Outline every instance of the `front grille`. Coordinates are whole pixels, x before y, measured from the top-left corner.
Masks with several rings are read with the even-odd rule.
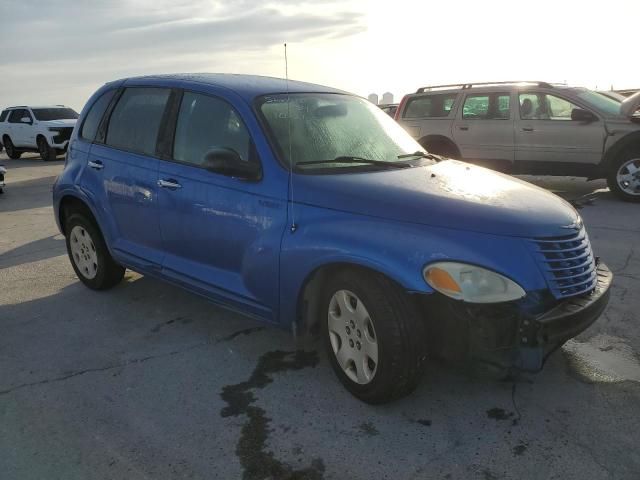
[[[559,299],[578,295],[590,292],[596,287],[597,281],[596,263],[586,231],[583,227],[577,232],[570,235],[558,237],[537,238],[532,240],[537,261],[541,266],[550,289],[554,296]]]
[[[73,127],[59,127],[61,128],[57,128],[58,134],[53,137],[54,143],[59,144],[70,139],[73,129]]]

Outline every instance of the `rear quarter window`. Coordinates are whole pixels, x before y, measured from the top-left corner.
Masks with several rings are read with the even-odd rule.
[[[5,110],[0,113],[0,122],[4,122],[5,121],[7,117],[9,112],[8,110]]]
[[[84,120],[81,128],[80,135],[82,138],[91,142],[95,140],[96,134],[102,118],[109,104],[115,93],[115,90],[110,90],[103,93],[92,105]]]
[[[403,114],[403,118],[441,118],[449,116],[458,94],[423,95],[412,98],[408,101]]]

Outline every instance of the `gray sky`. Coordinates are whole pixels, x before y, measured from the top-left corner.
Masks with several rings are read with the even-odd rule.
[[[640,4],[639,0],[521,2],[460,0],[456,2],[417,0],[346,0],[342,1],[246,0],[229,1],[197,0],[1,0],[0,5],[0,46],[0,107],[14,104],[63,103],[80,110],[93,91],[108,80],[140,74],[182,72],[229,72],[284,76],[282,43],[289,43],[289,70],[291,78],[327,84],[366,96],[370,92],[392,91],[397,97],[428,83],[512,79],[564,81],[589,87],[640,87],[640,68],[636,59],[638,47],[637,33]]]

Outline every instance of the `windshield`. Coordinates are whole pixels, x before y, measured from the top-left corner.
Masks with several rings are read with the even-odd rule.
[[[584,101],[588,103],[603,113],[611,115],[617,115],[620,111],[620,102],[602,94],[584,89],[577,92],[577,96]]]
[[[377,162],[407,162],[408,158],[398,158],[398,156],[424,151],[420,145],[410,137],[408,133],[379,108],[366,100],[354,96],[338,94],[306,93],[291,94],[288,106],[286,93],[262,97],[259,106],[260,112],[266,121],[268,129],[282,161],[287,166],[292,164],[302,171],[314,170],[359,169],[379,168],[382,164]],[[358,163],[357,158],[370,161]],[[342,162],[341,158],[351,160]]]
[[[43,108],[39,109],[31,109],[37,120],[42,121],[46,121],[68,119],[78,119],[79,114],[70,108]]]

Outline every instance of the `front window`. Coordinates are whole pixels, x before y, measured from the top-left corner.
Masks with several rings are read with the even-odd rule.
[[[541,93],[522,93],[519,95],[520,109],[520,115],[521,119],[530,120],[554,120],[567,121],[571,120],[572,110],[580,107],[562,98],[553,95]]]
[[[36,119],[40,121],[47,121],[69,119],[78,119],[79,114],[70,108],[38,108],[34,109],[31,109]]]
[[[406,163],[409,159],[401,156],[424,151],[420,145],[399,125],[375,105],[358,97],[339,94],[306,93],[290,95],[290,101],[285,93],[261,97],[259,104],[259,110],[266,122],[271,137],[284,164],[297,166],[301,171],[352,168],[364,169],[373,167],[371,163],[338,162],[333,160],[346,157],[364,159],[377,162]],[[303,166],[303,162],[315,162]]]

